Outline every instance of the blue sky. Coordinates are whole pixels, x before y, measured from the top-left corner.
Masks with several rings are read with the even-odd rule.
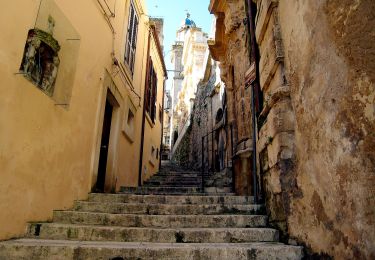
[[[205,32],[209,33],[212,21],[212,17],[208,10],[209,0],[146,0],[147,4],[148,14],[151,16],[164,18],[164,43],[165,61],[167,69],[171,69],[172,67],[170,60],[170,52],[171,47],[175,40],[176,32],[180,27],[182,21],[186,16],[186,9],[191,15],[191,19],[196,23],[197,27],[200,27]],[[168,80],[167,85],[167,89],[171,88],[170,87],[170,80]],[[173,77],[171,75],[169,78]]]

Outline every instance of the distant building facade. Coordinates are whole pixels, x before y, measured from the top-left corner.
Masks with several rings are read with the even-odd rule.
[[[202,32],[201,28],[196,27],[195,22],[190,19],[189,13],[177,33],[176,43],[172,47],[172,60],[174,72],[174,76],[171,89],[172,107],[171,109],[170,144],[172,156],[178,144],[184,135],[190,123],[190,118],[199,81],[203,78],[204,70],[204,56],[207,49],[207,34]]]
[[[171,137],[170,135],[171,119],[172,103],[172,99],[170,93],[171,92],[167,90],[164,94],[164,109],[163,114],[164,112],[163,125],[163,132],[162,153],[162,160],[169,160],[170,158],[170,141]]]

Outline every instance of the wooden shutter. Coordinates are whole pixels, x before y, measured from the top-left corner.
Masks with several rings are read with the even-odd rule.
[[[135,56],[137,39],[138,25],[139,22],[136,13],[133,2],[132,1],[130,5],[129,16],[129,20],[127,36],[126,44],[125,48],[125,61],[129,66],[131,71],[133,72],[134,70]]]
[[[146,75],[145,97],[145,109],[150,116],[151,119],[153,123],[155,123],[156,115],[156,105],[157,85],[157,77],[155,69],[154,71],[153,63],[151,59],[151,57],[149,57],[149,58]]]
[[[138,26],[138,22],[139,24],[137,16],[134,13],[134,22],[133,26],[134,26],[133,30],[132,43],[132,47],[135,51],[136,47],[137,38]]]
[[[145,107],[146,111],[150,114],[150,110],[151,104],[150,100],[151,96],[151,91],[152,73],[152,68],[153,66],[151,58],[149,56],[149,58],[146,75],[146,79],[145,94]]]
[[[153,121],[154,122],[155,122],[156,116],[156,106],[157,88],[157,76],[155,71],[153,67],[152,82],[152,90],[151,109],[151,117]]]
[[[129,18],[127,36],[126,42],[125,49],[126,47],[125,54],[125,60],[127,64],[130,64],[131,49],[131,45],[133,32],[134,14],[134,10],[132,2],[130,4],[129,14]]]

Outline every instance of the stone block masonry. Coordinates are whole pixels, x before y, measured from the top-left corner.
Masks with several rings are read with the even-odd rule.
[[[221,78],[225,82],[228,106],[228,119],[235,127],[234,135],[237,151],[245,151],[251,156],[251,149],[246,150],[246,137],[250,138],[252,134],[245,129],[252,124],[247,116],[250,107],[244,83],[258,75],[263,99],[263,106],[258,117],[257,148],[261,179],[261,187],[266,199],[267,211],[271,225],[280,229],[281,240],[306,245],[308,258],[375,259],[374,243],[375,239],[375,189],[375,149],[375,106],[375,49],[373,29],[375,25],[375,2],[370,0],[349,1],[329,0],[317,1],[313,0],[299,1],[260,0],[246,1],[256,6],[255,33],[259,55],[258,62],[248,55],[249,41],[245,27],[241,23],[245,17],[244,1],[211,0],[209,10],[217,17],[215,40],[210,43],[210,51],[214,59],[220,61]],[[237,181],[241,182],[240,191],[252,191],[246,181],[246,173],[250,174],[250,162],[243,157],[233,163]],[[259,66],[259,75],[252,73],[249,65],[253,63]],[[243,99],[246,108],[240,107]]]
[[[373,1],[360,0],[356,1],[297,1],[257,0],[256,34],[260,52],[260,80],[264,98],[264,108],[260,116],[266,119],[259,133],[260,160],[264,175],[267,208],[271,223],[283,231],[281,237],[289,238],[307,246],[309,255],[316,257],[333,257],[339,259],[371,259],[375,257],[373,242],[375,222],[374,201],[371,197],[375,195],[374,160],[375,156],[374,145],[374,98],[375,46],[374,41],[369,39],[370,35],[369,28],[374,28],[375,5]]]

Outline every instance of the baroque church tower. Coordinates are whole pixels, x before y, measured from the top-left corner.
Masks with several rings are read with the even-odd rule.
[[[192,106],[196,90],[198,83],[203,76],[204,71],[203,64],[204,55],[207,49],[207,34],[203,32],[201,28],[197,27],[194,21],[190,19],[190,15],[188,12],[186,18],[182,21],[181,25],[176,34],[176,40],[172,47],[171,61],[173,65],[174,72],[170,94],[172,99],[170,133],[170,144],[172,154],[173,152],[173,148],[177,141],[184,135],[184,131],[189,124],[189,117],[192,110]]]

